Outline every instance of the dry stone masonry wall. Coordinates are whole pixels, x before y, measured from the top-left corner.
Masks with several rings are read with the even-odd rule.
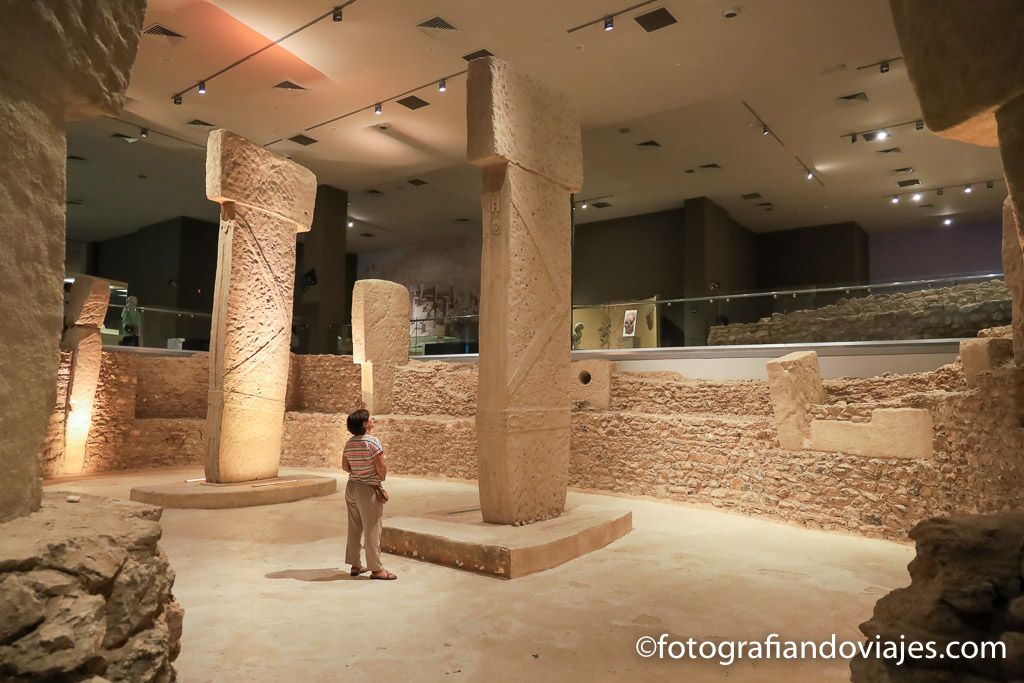
[[[754,323],[739,323],[710,327],[708,345],[759,344],[973,337],[982,329],[1005,325],[1011,322],[1012,305],[1010,291],[1001,279],[908,293],[882,294],[843,299],[834,304],[815,309],[773,314]]]

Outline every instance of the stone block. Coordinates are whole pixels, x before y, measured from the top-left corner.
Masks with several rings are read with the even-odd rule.
[[[313,173],[232,133],[220,130],[210,134],[207,161],[207,196],[222,203],[217,274],[214,295],[210,351],[210,377],[207,419],[206,479],[212,482],[229,483],[277,476],[281,453],[283,427],[289,372],[289,350],[292,315],[295,261],[295,231],[308,229],[317,184]]]
[[[988,372],[1005,364],[1013,361],[1013,340],[1005,338],[990,338],[968,339],[960,341],[960,356],[966,383],[969,388],[976,388],[978,375],[983,372]]]
[[[353,361],[361,365],[361,381],[363,401],[370,413],[387,413],[392,411],[392,389],[395,373],[394,368],[408,363],[409,333],[411,302],[407,288],[399,284],[383,280],[365,279],[356,281],[353,293],[352,308]]]
[[[975,3],[953,2],[936,3],[930,0],[889,0],[904,61],[928,127],[940,135],[967,142],[989,146],[996,146],[996,127],[993,115],[1001,105],[1024,92],[1024,63],[1019,57],[1024,51],[1024,4],[1013,0],[991,0]]]
[[[211,132],[207,143],[206,190],[208,198],[221,204],[230,202],[263,212],[293,225],[295,231],[304,232],[310,229],[315,201],[316,189],[315,175],[303,166],[277,155],[261,146],[253,144],[237,134],[222,129]]]
[[[824,403],[825,397],[817,354],[813,351],[792,353],[767,362],[767,373],[779,441],[782,448],[796,450],[803,449],[810,434],[808,410],[810,405]]]
[[[868,457],[899,459],[929,459],[933,457],[933,423],[931,413],[928,409],[910,408],[882,408],[873,410],[870,422],[864,423],[846,421],[814,419],[810,424],[810,439],[807,445],[808,450],[846,453]]]
[[[130,494],[132,501],[173,509],[225,509],[286,503],[313,497],[331,495],[337,491],[337,481],[334,477],[296,474],[257,482],[245,482],[229,484],[219,484],[211,482],[177,482],[169,484],[135,487]]]
[[[580,192],[583,180],[580,126],[571,101],[568,96],[521,72],[495,57],[488,57],[470,61],[467,87],[472,96],[467,98],[468,142],[468,160],[478,166],[512,164],[549,179],[569,192]]]
[[[92,422],[96,394],[102,361],[102,338],[98,327],[76,327],[68,328],[64,337],[64,344],[73,352],[69,377],[68,394],[68,410],[65,428],[64,458],[62,468],[62,474],[80,474],[84,469],[86,445]]]
[[[0,148],[14,151],[0,168],[0,245],[0,311],[8,321],[17,317],[17,334],[6,335],[0,368],[5,387],[0,395],[0,472],[0,523],[38,508],[41,493],[38,458],[55,398],[55,384],[58,362],[57,345],[61,327],[61,282],[64,271],[66,161],[65,120],[86,115],[116,114],[123,103],[145,10],[145,0],[69,0],[65,2],[0,2],[0,26],[6,27],[0,45]]]
[[[584,401],[593,407],[605,410],[609,409],[611,404],[611,381],[613,366],[613,361],[589,359],[588,360],[572,362],[569,381],[569,392],[570,402]]]
[[[64,322],[66,326],[102,327],[109,303],[109,283],[105,280],[88,276],[77,276],[71,288],[68,305],[65,310]]]
[[[1012,306],[1011,331],[1014,360],[1018,366],[1024,365],[1024,251],[1020,237],[1021,226],[1011,197],[1007,197],[1004,201],[1002,215],[1001,257],[1007,286],[1012,294]]]

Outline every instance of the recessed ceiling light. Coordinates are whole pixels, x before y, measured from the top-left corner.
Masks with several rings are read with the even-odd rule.
[[[347,227],[350,228],[354,227],[355,224],[354,221],[350,220],[347,223]]]
[[[895,195],[893,195],[891,199],[891,203],[896,204],[897,204],[901,201],[900,200],[899,196]]]
[[[973,190],[971,185],[969,184],[964,187],[964,193],[972,193]]]
[[[921,200],[923,195],[920,193],[914,193],[911,197],[913,201],[918,202]]]
[[[739,7],[731,7],[733,8],[728,8],[722,11],[721,16],[726,19],[733,19],[739,16],[743,9]]]
[[[954,221],[950,218],[946,218],[945,220],[944,218],[943,224],[947,226],[951,225],[953,222]]]

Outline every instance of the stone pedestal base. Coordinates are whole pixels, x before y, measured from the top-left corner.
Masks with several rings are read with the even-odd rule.
[[[520,527],[485,523],[479,509],[436,513],[421,517],[398,517],[385,520],[381,540],[382,551],[506,579],[512,579],[552,568],[599,549],[628,534],[632,528],[631,512],[586,505],[581,505],[568,510],[559,517]]]
[[[222,509],[257,506],[291,502],[307,498],[334,494],[338,488],[336,478],[297,474],[255,481],[227,484],[218,484],[202,482],[179,482],[161,485],[136,487],[131,490],[130,500],[173,509]]]

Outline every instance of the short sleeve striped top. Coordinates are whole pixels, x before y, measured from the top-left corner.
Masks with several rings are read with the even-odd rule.
[[[373,456],[383,453],[383,448],[379,439],[371,435],[363,435],[359,436],[353,436],[346,442],[342,456],[347,459],[351,468],[349,479],[355,481],[375,486],[381,485],[373,460]]]

